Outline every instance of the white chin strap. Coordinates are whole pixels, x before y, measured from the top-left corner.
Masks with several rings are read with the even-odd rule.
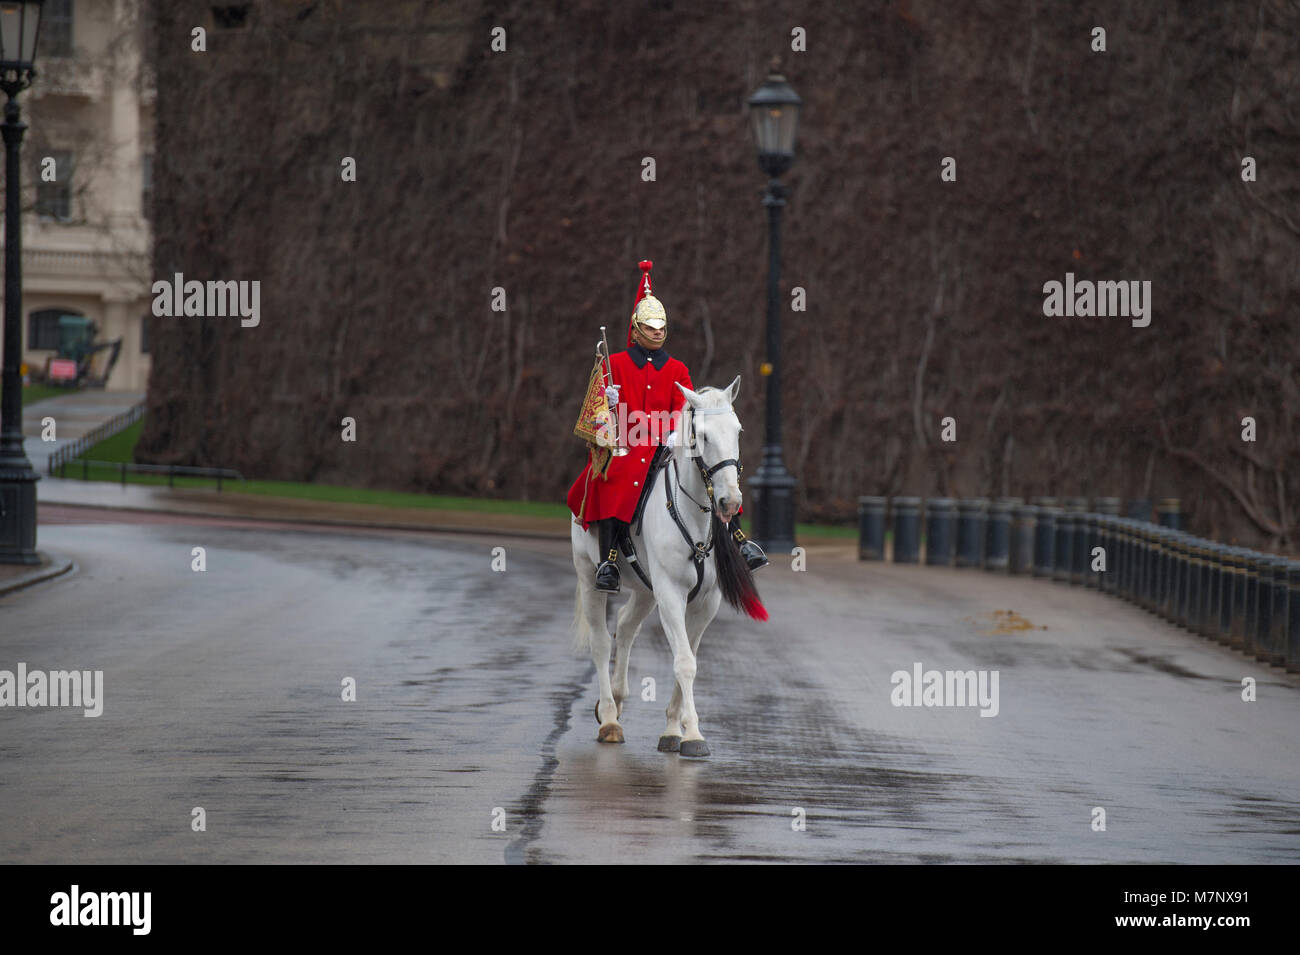
[[[665,326],[664,333],[664,337],[660,342],[656,343],[650,341],[641,325],[638,324],[634,326],[634,341],[638,341],[643,344],[643,348],[647,344],[655,345],[655,347],[661,347],[666,341],[667,335]]]

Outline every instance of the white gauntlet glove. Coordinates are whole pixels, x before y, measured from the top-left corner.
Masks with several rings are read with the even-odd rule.
[[[675,448],[677,445],[677,431],[673,431],[669,433],[665,442],[666,446],[670,448]]]
[[[606,386],[604,393],[610,407],[612,408],[617,406],[619,399],[619,386],[616,385]]]

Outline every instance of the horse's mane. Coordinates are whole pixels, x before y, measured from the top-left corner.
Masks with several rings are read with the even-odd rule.
[[[756,589],[751,571],[739,551],[739,546],[731,535],[730,530],[714,512],[710,515],[713,525],[715,567],[723,597],[732,608],[757,620],[768,620],[768,614]],[[683,405],[679,439],[673,453],[677,456],[679,467],[690,466],[691,449],[686,445],[695,408],[687,401]],[[711,386],[706,386],[696,391],[696,395],[705,400],[705,407],[716,408],[730,405],[724,390]]]

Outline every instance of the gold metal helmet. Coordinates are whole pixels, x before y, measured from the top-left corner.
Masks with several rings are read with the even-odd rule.
[[[653,265],[652,261],[647,260],[639,263],[642,275],[635,307],[629,324],[628,337],[628,345],[632,345],[632,333],[635,328],[642,326],[652,329],[664,329],[666,339],[666,312],[663,305],[651,292],[651,284],[650,271]]]
[[[661,329],[666,327],[666,312],[661,302],[654,295],[647,295],[637,304],[633,319],[636,324],[643,325],[653,329]]]

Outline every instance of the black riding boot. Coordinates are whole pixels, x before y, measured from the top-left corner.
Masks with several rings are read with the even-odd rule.
[[[740,519],[737,515],[731,519],[733,539],[737,542],[741,554],[751,572],[769,564],[769,560],[759,545],[745,536],[740,526]]]
[[[598,531],[599,551],[603,562],[598,567],[596,573],[596,589],[603,592],[618,593],[621,585],[619,572],[616,564],[618,555],[616,548],[618,536],[618,522],[614,519],[605,519],[596,522]]]

